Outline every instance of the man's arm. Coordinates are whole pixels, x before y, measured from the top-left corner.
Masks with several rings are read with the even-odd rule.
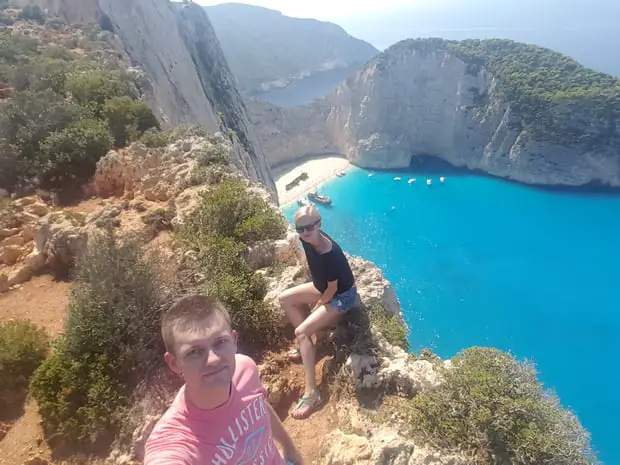
[[[266,402],[267,408],[269,412],[273,437],[281,446],[283,450],[284,459],[292,462],[296,465],[303,465],[303,458],[290,437],[272,406]]]

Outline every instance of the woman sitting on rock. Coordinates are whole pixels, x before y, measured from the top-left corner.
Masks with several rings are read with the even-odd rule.
[[[322,402],[321,394],[316,386],[316,375],[315,366],[316,349],[312,337],[334,325],[341,316],[355,306],[357,299],[357,291],[353,274],[349,264],[340,246],[321,230],[321,216],[314,205],[300,207],[294,217],[296,230],[299,234],[313,281],[284,291],[278,298],[289,320],[294,326],[299,348],[292,348],[288,356],[296,362],[301,358],[305,370],[306,380],[305,392],[291,414],[294,419],[306,419]],[[311,314],[307,315],[306,305],[312,307]]]

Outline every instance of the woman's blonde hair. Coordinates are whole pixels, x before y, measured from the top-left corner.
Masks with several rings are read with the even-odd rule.
[[[294,216],[294,221],[296,225],[299,220],[306,217],[317,221],[321,220],[321,216],[317,208],[313,205],[307,205],[300,207],[297,211]]]

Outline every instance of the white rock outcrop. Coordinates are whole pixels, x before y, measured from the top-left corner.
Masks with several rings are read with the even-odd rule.
[[[396,432],[384,427],[378,427],[369,436],[354,434],[345,434],[340,430],[336,430],[328,434],[321,444],[319,463],[323,465],[467,465],[471,463],[463,455],[449,454],[435,450],[419,447],[410,440],[404,438]]]

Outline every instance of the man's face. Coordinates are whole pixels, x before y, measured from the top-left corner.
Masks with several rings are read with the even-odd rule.
[[[302,240],[308,243],[313,244],[317,243],[320,233],[320,226],[321,220],[310,216],[306,216],[298,219],[295,224],[296,230],[300,236]]]
[[[165,360],[172,370],[183,377],[188,387],[199,390],[220,390],[229,388],[235,368],[235,355],[237,351],[237,336],[222,316],[215,314],[186,330],[178,329],[174,330],[175,354],[165,353]]]

